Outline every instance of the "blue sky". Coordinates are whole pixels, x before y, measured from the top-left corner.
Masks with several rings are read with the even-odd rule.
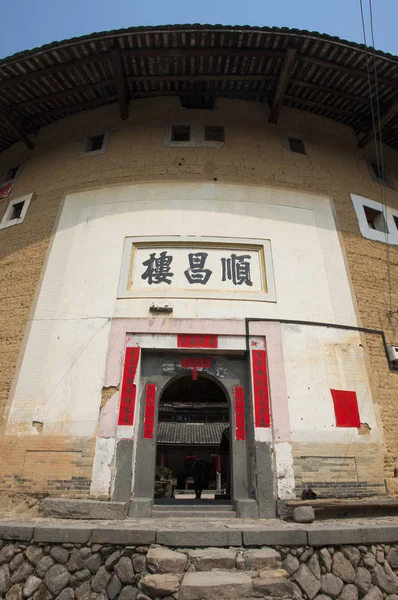
[[[140,25],[154,25],[196,23],[235,25],[280,26],[293,27],[321,32],[358,42],[363,42],[359,0],[182,0],[12,0],[3,0],[1,20],[0,57],[7,56],[19,51],[36,47],[51,42],[100,31]],[[398,55],[398,0],[373,0],[373,12],[375,43],[376,48]],[[370,44],[369,23],[369,0],[363,0]]]

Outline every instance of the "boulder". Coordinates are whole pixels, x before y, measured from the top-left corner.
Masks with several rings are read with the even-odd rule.
[[[48,570],[54,565],[54,560],[50,557],[52,556],[43,556],[39,561],[36,566],[36,572],[39,577],[44,577]]]
[[[308,567],[317,579],[321,579],[321,569],[318,556],[315,552],[314,554],[312,554],[307,564]]]
[[[315,514],[314,510],[312,506],[300,506],[293,509],[293,518],[295,522],[302,523],[312,523],[315,519]]]
[[[383,594],[379,588],[375,586],[371,586],[368,593],[364,596],[362,600],[383,600]]]
[[[333,556],[333,563],[332,570],[333,574],[340,578],[346,583],[352,583],[355,578],[355,570],[349,560],[344,556],[342,552],[335,552]]]
[[[371,586],[371,574],[363,567],[357,567],[354,583],[358,589],[361,595],[365,595],[369,590]]]
[[[41,547],[35,546],[28,546],[25,553],[26,557],[32,564],[36,566],[37,564],[43,556],[43,550]]]
[[[372,583],[381,589],[388,594],[393,594],[398,593],[398,579],[397,575],[393,572],[390,566],[387,561],[384,566],[377,564],[374,569],[372,575]]]
[[[359,596],[358,590],[355,585],[351,584],[346,584],[343,588],[340,594],[339,600],[358,600]]]
[[[75,593],[73,589],[69,587],[67,587],[61,592],[57,598],[57,600],[74,600],[75,596]]]
[[[50,551],[50,555],[53,559],[56,562],[60,564],[66,565],[68,561],[69,557],[69,553],[67,549],[66,549],[61,546],[53,546]]]
[[[112,576],[106,569],[105,566],[101,566],[97,573],[95,575],[92,581],[91,587],[93,592],[99,592],[104,591],[107,587]]]
[[[214,569],[222,569],[229,570],[235,568],[236,554],[237,554],[235,550],[212,548],[207,548],[205,549],[191,550],[188,554],[193,565],[195,565],[197,571],[210,571]]]
[[[10,571],[8,565],[4,565],[0,566],[0,596],[2,596],[6,593],[10,586]]]
[[[363,561],[364,565],[366,568],[373,569],[376,565],[376,560],[374,555],[370,552],[369,552],[364,556]]]
[[[130,584],[135,582],[135,576],[133,568],[131,559],[128,557],[121,557],[117,563],[114,568],[115,572],[120,580],[124,584]]]
[[[9,590],[5,596],[6,600],[22,600],[22,588],[21,584],[14,584]]]
[[[85,582],[77,588],[75,592],[76,598],[78,600],[91,600],[91,591],[90,584],[89,582]]]
[[[121,550],[117,550],[113,553],[106,559],[105,566],[107,570],[112,571],[114,567],[120,559],[121,557]]]
[[[25,561],[15,570],[11,577],[11,584],[21,583],[26,581],[28,577],[32,574],[34,568],[33,567],[28,561]]]
[[[21,552],[20,554],[18,554],[10,561],[9,565],[10,571],[14,572],[24,561],[24,556]]]
[[[320,582],[305,564],[301,564],[301,566],[293,578],[302,590],[308,597],[311,600],[315,597],[319,590],[321,586]]]
[[[23,588],[23,596],[26,598],[33,596],[34,594],[39,588],[42,583],[41,579],[33,575],[30,575],[27,580]]]
[[[125,586],[122,590],[119,596],[119,600],[136,600],[137,595],[138,591],[137,588],[135,588],[131,586]]]
[[[57,595],[69,584],[71,576],[68,571],[64,565],[56,564],[51,567],[47,572],[45,576],[44,581],[45,585],[52,595]]]
[[[243,598],[250,598],[252,591],[252,580],[246,573],[238,572],[231,572],[213,571],[211,572],[194,572],[185,574],[179,590],[179,600],[240,600]]]
[[[342,548],[342,552],[344,555],[356,569],[357,565],[358,566],[361,559],[361,555],[360,551],[356,548],[352,546],[343,546]]]
[[[170,574],[153,574],[145,576],[141,580],[141,586],[144,593],[151,597],[162,597],[174,594],[178,591],[179,585],[179,579],[176,575]]]
[[[146,559],[144,555],[140,554],[133,554],[132,558],[131,558],[133,566],[134,572],[136,573],[140,573],[144,571],[146,566]]]
[[[392,569],[397,570],[398,568],[398,550],[397,548],[393,548],[388,552],[387,556],[387,560],[390,565]]]
[[[321,561],[327,572],[331,572],[332,566],[332,558],[329,552],[326,548],[322,548],[320,551],[320,557]]]
[[[185,569],[187,558],[185,554],[167,549],[163,548],[151,548],[147,554],[147,563],[150,571],[156,573],[183,573]]]
[[[79,550],[76,548],[74,548],[70,556],[68,564],[68,569],[70,573],[74,573],[76,571],[83,569],[85,566],[85,562],[82,557]]]
[[[122,588],[122,585],[119,579],[116,574],[114,574],[107,587],[107,593],[108,597],[110,600],[114,600],[119,595]]]
[[[33,600],[51,600],[52,596],[47,588],[43,582],[36,592],[33,596]]]
[[[95,553],[88,558],[85,563],[86,566],[90,571],[93,574],[97,573],[97,572],[101,566],[102,562],[101,556],[99,553]]]
[[[266,569],[277,569],[282,566],[280,554],[275,550],[271,548],[263,548],[256,550],[249,550],[244,553],[244,557],[247,569],[255,570],[260,571]]]
[[[344,585],[342,580],[338,577],[332,573],[327,573],[321,577],[321,590],[326,594],[334,598],[338,597]]]
[[[299,561],[298,560],[294,555],[288,554],[282,564],[283,568],[286,570],[289,575],[293,575],[298,569],[300,565]]]
[[[0,551],[0,565],[5,564],[10,562],[14,554],[14,545],[12,544],[8,544],[4,546],[3,546]]]

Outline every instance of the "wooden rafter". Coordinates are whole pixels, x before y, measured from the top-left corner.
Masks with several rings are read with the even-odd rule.
[[[129,115],[128,110],[129,100],[129,96],[126,82],[124,74],[123,64],[122,59],[119,48],[115,48],[111,50],[111,59],[112,67],[117,93],[119,104],[120,112],[120,116],[122,120],[126,120]]]
[[[91,62],[100,62],[109,56],[109,52],[103,52],[87,56],[67,62],[62,63],[58,63],[55,65],[34,71],[28,72],[22,75],[14,76],[0,82],[0,90],[23,83],[51,75],[60,72],[83,66]]]
[[[269,118],[269,122],[276,124],[278,121],[284,98],[289,81],[290,75],[292,71],[298,50],[292,48],[288,48],[285,53],[274,96]]]
[[[352,76],[352,77],[357,78],[367,79],[368,77],[367,70],[363,70],[347,66],[342,64],[336,63],[315,57],[301,54],[300,53],[299,58],[305,62],[327,68],[331,70],[337,70]],[[398,88],[398,81],[396,81],[377,75],[378,82],[394,88]],[[371,71],[370,76],[374,79],[374,75]]]
[[[10,119],[10,117],[3,113],[0,113],[0,117],[7,126],[9,130],[11,130],[24,144],[29,150],[33,150],[34,146],[33,142],[25,135],[21,128]]]
[[[381,119],[375,118],[375,126],[372,125],[358,143],[358,147],[363,150],[369,142],[375,137],[377,138],[379,136],[379,132],[398,114],[398,102],[395,102],[386,109],[380,117]]]

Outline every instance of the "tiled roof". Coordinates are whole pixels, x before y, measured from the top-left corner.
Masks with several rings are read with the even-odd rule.
[[[369,79],[371,84],[371,95],[378,91],[384,142],[398,149],[398,57],[330,36],[298,29],[238,26],[204,25],[169,25],[156,27],[141,27],[98,33],[46,45],[40,48],[19,53],[0,61],[0,152],[19,139],[32,148],[34,134],[42,127],[67,116],[102,105],[119,102],[121,119],[128,118],[129,103],[139,98],[162,96],[177,96],[185,107],[212,107],[217,97],[235,98],[271,104],[271,121],[276,123],[282,105],[318,114],[352,127],[356,134],[372,131],[372,108],[370,102]]]
[[[223,432],[229,426],[228,423],[176,423],[170,422],[164,423],[158,423],[157,442],[161,444],[202,445],[220,445]]]

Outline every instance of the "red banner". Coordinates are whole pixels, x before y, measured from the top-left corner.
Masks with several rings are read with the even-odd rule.
[[[181,359],[181,367],[183,368],[192,369],[196,368],[197,369],[209,369],[211,365],[211,360],[207,358],[185,357]]]
[[[267,371],[267,357],[266,350],[253,350],[252,353],[253,389],[254,393],[254,402],[255,424],[256,427],[270,427],[270,414],[269,391]]]
[[[235,386],[234,389],[234,397],[235,419],[235,439],[239,441],[245,441],[245,417],[244,394],[244,390],[243,386]]]
[[[7,198],[10,193],[14,185],[13,181],[12,183],[9,183],[0,187],[0,198]]]
[[[124,369],[120,403],[118,425],[123,425],[132,426],[134,422],[134,416],[136,397],[136,390],[135,379],[140,353],[140,348],[136,347],[130,347],[126,348]]]
[[[345,427],[360,428],[360,418],[358,406],[357,396],[355,391],[338,390],[330,389],[333,400],[337,427]]]
[[[146,402],[145,406],[144,429],[144,433],[143,437],[146,439],[152,439],[154,432],[155,413],[156,403],[156,384],[148,383],[146,387]]]
[[[189,335],[179,334],[177,338],[177,347],[188,348],[218,348],[218,335]]]

